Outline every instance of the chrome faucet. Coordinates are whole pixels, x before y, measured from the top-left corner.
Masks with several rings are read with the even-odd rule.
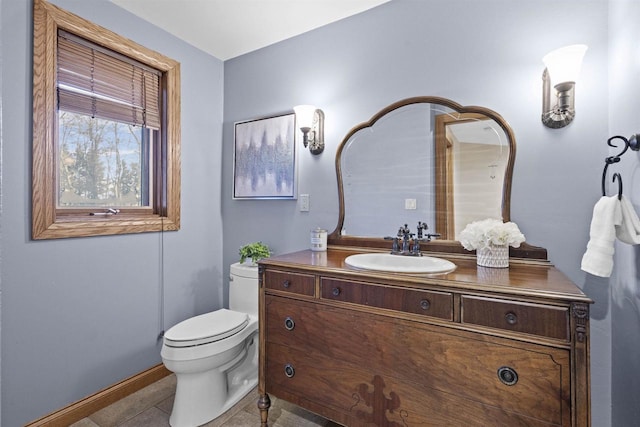
[[[392,240],[393,242],[391,254],[397,255],[401,255],[405,254],[408,250],[408,242],[409,238],[408,235],[410,232],[406,223],[403,227],[399,227],[398,231],[395,237],[388,236],[383,238],[386,240]],[[402,239],[402,251],[400,248],[400,242]]]
[[[398,237],[402,237],[402,254],[406,254],[406,253],[410,252],[410,242],[414,235],[410,230],[407,224],[404,224],[404,227],[400,227],[399,231],[398,232]]]
[[[423,231],[428,229],[428,225],[420,221],[417,227],[417,235],[411,232],[407,224],[405,224],[399,228],[396,237],[385,237],[386,240],[393,240],[393,244],[391,254],[409,256],[422,256],[420,246],[420,242],[426,241],[427,242],[431,241],[432,237],[439,237],[440,235],[436,233],[431,233],[425,235]],[[400,241],[402,241],[402,249],[400,249]]]

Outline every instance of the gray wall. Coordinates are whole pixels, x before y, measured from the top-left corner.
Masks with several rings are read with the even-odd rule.
[[[616,245],[615,268],[611,281],[601,284],[610,294],[612,334],[612,426],[633,425],[640,417],[640,407],[637,402],[640,391],[640,293],[640,246],[632,246],[620,242]],[[610,50],[609,73],[610,90],[609,105],[609,134],[628,137],[632,133],[640,133],[638,114],[640,110],[640,79],[640,54],[637,35],[628,25],[630,17],[640,17],[640,3],[635,0],[618,0],[610,3]],[[637,212],[640,212],[640,152],[627,151],[614,171],[622,174],[625,195],[633,204]],[[616,154],[620,151],[611,149],[611,154]],[[612,195],[616,190],[616,185],[612,185]]]
[[[223,281],[222,246],[220,151],[222,130],[223,86],[223,63],[135,17],[105,0],[55,0],[55,4],[181,62],[182,88],[182,229],[176,232],[44,241],[30,241],[30,222],[32,26],[31,0],[1,0],[2,60],[2,199],[1,234],[2,336],[1,368],[2,388],[2,426],[19,426],[58,409],[161,362],[157,338],[163,327],[160,323],[161,262],[164,257],[165,328],[183,319],[221,306]]]
[[[42,242],[30,242],[31,34],[31,4],[23,0],[0,0],[1,129],[0,248],[2,425],[19,426],[160,362],[157,336],[160,330],[161,249],[164,245],[165,326],[224,304],[228,266],[237,260],[239,245],[261,239],[280,253],[307,248],[310,229],[320,226],[333,231],[338,213],[334,151],[347,131],[393,101],[416,95],[445,96],[464,105],[482,105],[501,113],[515,130],[517,146],[511,214],[531,243],[548,248],[551,260],[594,299],[591,329],[593,426],[630,425],[638,416],[635,399],[640,393],[637,356],[639,343],[638,247],[618,245],[613,280],[596,279],[580,271],[579,264],[586,245],[592,208],[600,195],[600,175],[609,135],[638,133],[638,50],[631,18],[640,16],[636,0],[526,0],[515,2],[508,0],[394,0],[373,10],[223,63],[189,46],[103,0],[58,0],[54,3],[182,62],[182,231],[171,233],[89,238]],[[320,157],[300,152],[299,193],[311,194],[311,212],[300,213],[296,201],[232,201],[233,122],[284,112],[301,103],[315,103],[326,111],[326,150]],[[561,130],[546,129],[540,124],[542,56],[552,49],[571,43],[589,44],[577,93],[576,122]],[[640,192],[637,187],[638,153],[628,153],[619,166],[625,180],[625,193],[640,211]]]
[[[600,194],[600,178],[610,130],[608,124],[608,2],[603,0],[550,1],[472,0],[394,0],[369,11],[272,46],[225,62],[225,88],[222,204],[225,230],[224,265],[235,262],[240,244],[261,239],[280,253],[308,248],[309,230],[317,226],[334,230],[337,219],[337,193],[334,165],[334,153],[344,134],[391,102],[415,95],[444,96],[464,105],[483,105],[500,113],[512,125],[518,142],[513,184],[512,219],[519,224],[529,243],[548,248],[551,261],[596,300],[591,332],[592,343],[593,426],[609,426],[611,421],[611,309],[606,284],[589,277],[578,268],[586,246],[592,209]],[[318,157],[300,152],[299,193],[311,194],[311,210],[307,213],[299,212],[295,201],[231,201],[233,128],[234,122],[290,110],[299,103],[314,103],[325,111],[326,119],[326,151]],[[569,127],[557,130],[546,129],[540,122],[542,56],[555,48],[574,43],[589,44],[576,94],[577,118]],[[618,131],[628,133],[640,130],[631,119]],[[634,191],[629,175],[628,193]],[[382,236],[394,230],[379,230]]]

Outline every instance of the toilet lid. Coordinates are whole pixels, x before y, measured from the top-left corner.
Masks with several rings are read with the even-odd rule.
[[[186,347],[205,344],[224,339],[237,333],[243,329],[248,323],[248,314],[225,309],[221,309],[216,311],[204,314],[187,319],[170,328],[164,335],[165,343],[173,347]]]

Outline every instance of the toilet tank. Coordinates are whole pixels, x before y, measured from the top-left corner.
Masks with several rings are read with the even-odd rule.
[[[229,309],[236,311],[243,312],[254,316],[258,316],[258,297],[259,293],[258,278],[258,266],[249,266],[238,263],[234,263],[230,267],[229,298]]]

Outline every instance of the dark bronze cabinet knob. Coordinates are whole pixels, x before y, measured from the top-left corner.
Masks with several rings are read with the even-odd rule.
[[[284,368],[285,374],[288,378],[292,378],[295,374],[295,371],[292,365],[290,364],[286,364]]]
[[[295,324],[294,320],[290,317],[286,317],[284,322],[285,328],[286,329],[289,331],[291,331],[295,328]]]
[[[287,289],[291,286],[291,282],[289,280],[285,280],[283,283],[283,287],[286,289]]]
[[[430,304],[429,300],[425,299],[423,299],[420,301],[420,305],[421,309],[426,310],[427,310],[430,308]]]
[[[339,296],[341,292],[341,289],[337,287],[335,288],[333,288],[332,292],[333,296]]]
[[[508,312],[505,316],[505,318],[506,322],[510,325],[515,325],[517,322],[517,316],[516,314],[512,312]]]
[[[504,366],[499,368],[497,373],[500,381],[506,385],[511,386],[516,384],[518,380],[518,376],[516,371],[510,367]]]

